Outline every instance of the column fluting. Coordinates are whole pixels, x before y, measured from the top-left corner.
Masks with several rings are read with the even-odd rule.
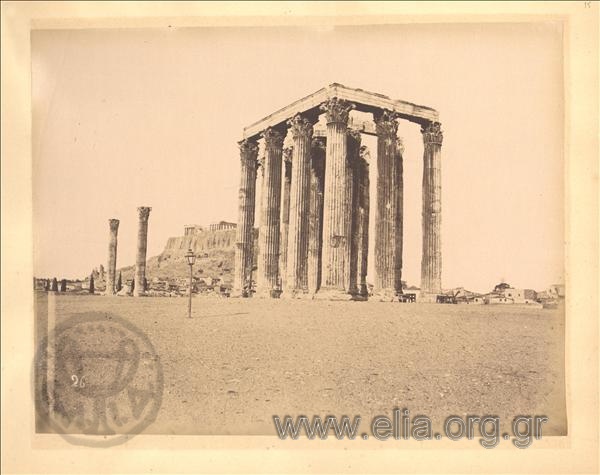
[[[441,270],[442,266],[441,245],[441,147],[443,139],[443,134],[440,123],[432,122],[423,126],[421,130],[424,143],[422,197],[422,251],[421,274],[421,291],[425,299],[433,299],[435,295],[441,292]]]
[[[292,173],[292,148],[289,147],[284,149],[282,154],[283,160],[283,178],[282,193],[281,216],[280,250],[279,269],[282,287],[284,289],[286,288],[287,270],[287,251],[289,228],[290,206],[290,196]]]
[[[254,227],[256,184],[258,161],[257,163],[258,146],[254,141],[244,140],[239,142],[240,154],[240,182],[238,198],[238,222],[236,232],[236,241],[233,292],[233,296],[251,296],[251,287],[254,245]]]
[[[136,261],[134,277],[134,287],[133,294],[136,298],[145,294],[146,276],[146,261],[147,245],[148,221],[151,207],[138,207],[138,223],[137,246]]]
[[[287,256],[288,264],[287,268],[286,291],[293,295],[307,292],[308,278],[307,268],[308,252],[310,173],[310,156],[313,127],[312,122],[298,114],[288,121],[293,141],[292,164],[292,174],[294,178],[291,185],[290,196],[289,231],[288,237]]]
[[[311,157],[311,170],[309,208],[309,232],[308,255],[308,292],[313,295],[318,291],[321,284],[322,231],[323,223],[323,209],[324,183],[326,143],[324,138],[314,138],[312,142]]]
[[[323,104],[321,108],[325,113],[327,125],[327,138],[323,220],[322,271],[322,280],[321,291],[333,291],[337,294],[347,293],[346,272],[348,264],[348,248],[350,244],[350,203],[346,202],[347,195],[346,190],[348,178],[346,130],[348,126],[349,112],[355,106],[344,100],[333,97]]]
[[[349,293],[354,294],[358,294],[358,280],[357,276],[358,268],[358,261],[360,241],[360,232],[359,192],[360,173],[359,160],[361,141],[361,135],[359,131],[353,130],[348,130],[347,143],[347,151],[348,155],[347,159],[348,175],[346,190],[346,202],[350,204],[350,245],[348,248],[348,264],[346,270],[347,274],[346,281],[346,287]]]
[[[108,295],[114,295],[115,293],[116,266],[117,258],[118,231],[119,225],[119,219],[109,219],[109,236],[108,255],[107,268],[106,289],[105,293]]]
[[[395,275],[396,231],[395,227],[397,218],[396,180],[397,176],[395,163],[397,156],[397,130],[396,113],[384,110],[375,115],[375,120],[377,135],[377,200],[375,229],[376,233],[375,240],[375,293],[383,300],[392,300],[395,296],[396,275]]]
[[[367,278],[368,268],[369,238],[370,197],[369,161],[370,155],[368,149],[365,145],[360,148],[359,171],[359,182],[358,193],[359,197],[358,208],[358,214],[359,218],[358,225],[359,246],[358,267],[357,271],[358,279],[358,289],[361,296],[366,298],[368,294]]]
[[[282,132],[270,127],[262,133],[265,144],[263,171],[263,178],[261,194],[261,220],[259,236],[259,255],[257,285],[257,294],[265,296],[274,296],[274,292],[278,291],[280,286],[279,279],[279,257],[281,188],[282,174],[282,149],[284,137]]]

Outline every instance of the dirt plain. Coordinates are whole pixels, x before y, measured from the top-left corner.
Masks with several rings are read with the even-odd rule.
[[[507,431],[515,415],[546,415],[550,421],[544,425],[544,435],[566,434],[564,355],[564,307],[553,310],[515,306],[410,304],[370,302],[330,302],[306,300],[275,300],[198,297],[193,299],[193,319],[187,319],[187,298],[133,298],[58,294],[55,301],[57,322],[84,312],[99,312],[120,316],[133,324],[148,336],[161,359],[164,380],[163,402],[156,420],[145,432],[153,434],[220,434],[275,435],[272,416],[360,415],[365,430],[374,416],[382,414],[392,418],[393,408],[408,408],[411,418],[419,414],[429,416],[436,430],[449,415],[499,415],[502,429]],[[36,295],[36,341],[43,337],[47,314],[47,294],[39,291]]]

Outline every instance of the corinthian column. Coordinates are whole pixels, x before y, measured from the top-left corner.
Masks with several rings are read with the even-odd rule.
[[[109,235],[108,258],[107,267],[106,290],[106,295],[115,295],[116,262],[117,260],[117,242],[119,223],[119,219],[109,219]]]
[[[307,293],[307,271],[308,249],[310,172],[310,156],[313,127],[311,122],[298,114],[288,121],[293,140],[292,173],[294,178],[291,185],[290,198],[290,213],[287,255],[287,269],[286,290],[292,295]]]
[[[403,294],[402,285],[403,245],[403,160],[404,146],[401,138],[396,138],[396,152],[394,161],[395,177],[395,182],[394,187],[395,191],[396,203],[395,236],[394,272],[395,283],[394,287],[396,295]]]
[[[283,134],[272,128],[267,128],[263,134],[265,145],[265,152],[263,168],[263,177],[261,197],[261,220],[259,236],[259,250],[260,256],[258,264],[257,289],[257,294],[265,296],[273,295],[271,291],[279,289],[279,273],[278,266],[279,262],[280,216],[281,192]]]
[[[357,209],[358,219],[357,234],[359,239],[358,248],[357,272],[358,278],[358,286],[359,294],[365,298],[368,296],[368,289],[366,280],[368,269],[369,231],[370,186],[369,171],[369,152],[366,146],[360,147],[360,158],[358,164],[359,175],[358,184],[358,205]]]
[[[393,300],[396,294],[395,290],[396,282],[395,270],[397,205],[396,190],[397,128],[396,115],[392,112],[384,110],[374,116],[377,134],[377,191],[375,259],[376,276],[375,281],[375,291],[381,300]]]
[[[348,263],[351,225],[350,204],[346,201],[348,176],[346,134],[350,110],[354,107],[351,103],[334,97],[320,106],[325,113],[327,125],[327,141],[323,219],[322,278],[321,293],[325,293],[326,297],[337,298],[346,298],[341,295],[348,292],[346,276]]]
[[[148,220],[151,209],[150,207],[138,207],[138,229],[137,248],[134,281],[135,282],[133,294],[136,298],[145,294],[145,280],[147,244]]]
[[[312,140],[310,178],[309,215],[308,246],[308,293],[314,295],[318,290],[321,283],[321,255],[322,235],[323,213],[323,203],[325,160],[325,138],[316,138]]]
[[[422,127],[421,131],[423,136],[424,144],[422,199],[422,240],[421,287],[422,297],[426,300],[434,300],[436,294],[441,293],[441,269],[442,263],[441,244],[441,147],[443,136],[440,122],[431,122]]]
[[[350,245],[348,249],[347,282],[346,287],[351,294],[358,294],[357,282],[358,260],[360,241],[360,232],[359,227],[360,223],[359,200],[359,190],[358,192],[360,177],[359,160],[361,140],[361,135],[359,131],[348,130],[347,144],[347,153],[348,179],[346,189],[346,202],[350,204]]]
[[[251,280],[251,274],[253,262],[254,240],[255,193],[256,187],[258,145],[248,140],[239,141],[241,170],[238,203],[238,221],[236,233],[235,263],[233,289],[233,296],[243,296],[245,288],[247,292],[246,296],[250,296]]]
[[[290,206],[290,194],[292,171],[292,148],[285,148],[283,151],[283,163],[284,167],[283,176],[282,202],[281,207],[281,225],[280,247],[279,270],[282,284],[282,288],[286,288],[287,253],[287,248],[289,228]]]

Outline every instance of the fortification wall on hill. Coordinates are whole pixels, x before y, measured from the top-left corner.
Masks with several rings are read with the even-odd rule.
[[[162,254],[164,258],[187,253],[188,248],[193,250],[195,254],[200,255],[211,250],[220,249],[224,250],[228,249],[235,250],[236,232],[235,228],[227,230],[220,230],[212,231],[208,230],[197,232],[196,234],[169,238]]]

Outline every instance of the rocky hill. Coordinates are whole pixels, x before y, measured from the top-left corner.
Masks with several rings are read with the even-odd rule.
[[[189,268],[185,255],[190,247],[197,257],[194,267],[194,276],[201,277],[220,277],[225,284],[231,284],[233,280],[236,233],[235,228],[226,230],[203,230],[190,235],[169,238],[161,254],[147,259],[146,275],[148,280],[156,278],[163,280],[187,278],[189,274]],[[134,266],[128,266],[117,270],[117,274],[121,270],[123,282],[133,278]],[[258,231],[255,229],[255,247],[257,242]]]

